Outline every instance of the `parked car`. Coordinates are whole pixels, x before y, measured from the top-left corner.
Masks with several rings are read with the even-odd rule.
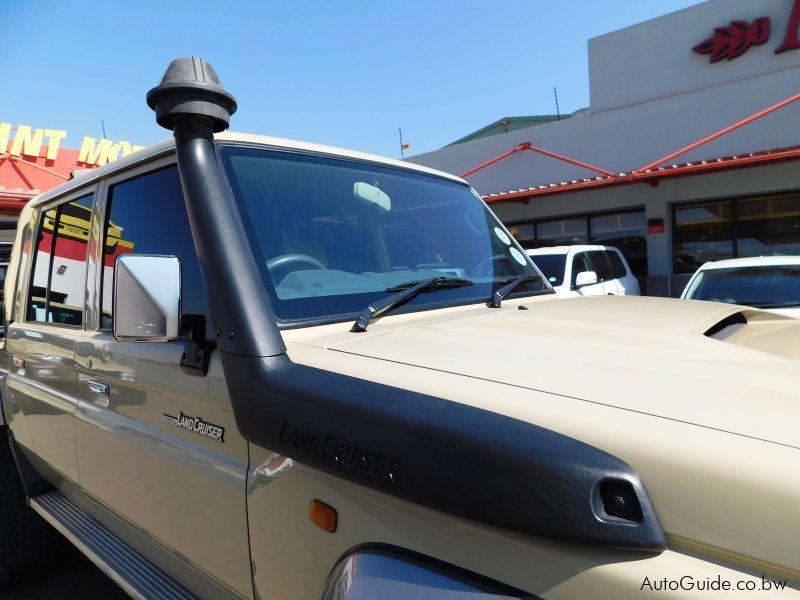
[[[639,295],[640,291],[638,283],[622,253],[615,247],[599,245],[576,245],[572,246],[560,246],[525,250],[537,267],[545,276],[559,297],[617,295]]]
[[[687,284],[681,296],[682,299],[703,300],[751,306],[794,317],[800,317],[800,256],[765,256],[708,262],[697,270]]]

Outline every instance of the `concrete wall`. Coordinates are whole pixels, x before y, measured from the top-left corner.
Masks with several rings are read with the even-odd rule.
[[[784,38],[794,0],[712,0],[686,9],[589,40],[589,57],[591,105],[594,113],[750,79],[800,66],[800,50],[774,53]],[[692,52],[692,47],[713,36],[713,27],[727,27],[731,20],[752,21],[765,15],[771,19],[771,37],[765,44],[751,47],[743,56],[711,65],[707,56],[701,56]]]

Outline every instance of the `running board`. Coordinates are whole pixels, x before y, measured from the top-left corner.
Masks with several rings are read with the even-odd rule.
[[[62,534],[104,572],[109,577],[134,599],[141,600],[195,600],[196,598],[105,527],[89,514],[56,490],[30,499],[31,507]]]

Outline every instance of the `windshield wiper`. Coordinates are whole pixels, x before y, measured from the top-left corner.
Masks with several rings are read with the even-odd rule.
[[[407,282],[386,288],[385,292],[396,292],[371,304],[364,309],[352,327],[350,332],[361,332],[366,331],[367,327],[371,321],[378,318],[388,311],[399,306],[412,299],[421,293],[472,285],[472,281],[466,279],[442,277],[437,277],[424,280]]]
[[[487,302],[487,306],[491,308],[501,308],[502,299],[523,283],[534,281],[541,279],[541,275],[528,273],[500,283],[504,285],[495,291],[491,299]]]

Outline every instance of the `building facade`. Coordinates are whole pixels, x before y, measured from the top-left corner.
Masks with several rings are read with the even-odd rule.
[[[706,261],[734,257],[800,253],[800,0],[711,0],[589,41],[590,107],[574,113],[571,118],[459,143],[408,160],[458,174],[464,174],[525,247],[581,243],[604,243],[622,249],[649,295],[679,295],[690,274]]]

